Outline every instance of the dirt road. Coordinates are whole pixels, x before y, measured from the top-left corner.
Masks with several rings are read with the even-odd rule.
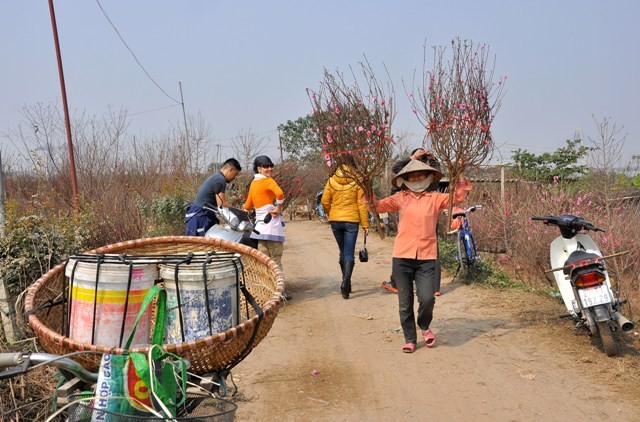
[[[416,420],[443,421],[640,421],[640,355],[635,348],[626,348],[621,357],[609,358],[601,351],[599,342],[590,340],[586,335],[574,335],[569,321],[559,321],[560,305],[541,295],[510,291],[506,292],[449,282],[451,277],[443,277],[443,295],[437,300],[433,327],[439,345],[431,350],[420,343],[414,354],[401,353],[403,338],[399,323],[396,295],[381,290],[380,282],[389,276],[392,239],[381,240],[375,233],[367,240],[371,261],[356,264],[351,298],[344,301],[339,292],[340,269],[337,260],[337,248],[329,227],[315,220],[287,222],[283,266],[288,289],[294,297],[281,310],[268,337],[232,372],[239,391],[234,400],[239,406],[235,419],[241,421],[393,421]]]

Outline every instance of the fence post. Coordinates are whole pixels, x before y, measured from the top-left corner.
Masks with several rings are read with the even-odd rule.
[[[10,312],[9,299],[5,285],[4,272],[0,270],[0,322],[5,338],[8,343],[11,343],[15,341],[15,336],[14,327],[12,319],[12,313]],[[4,237],[5,233],[4,229],[5,229],[6,216],[5,212],[4,177],[2,158],[1,151],[0,152],[0,237]]]
[[[505,190],[505,171],[504,164],[500,164],[500,172],[501,194],[502,211],[503,233],[503,241],[505,252],[509,251],[508,239],[507,222],[507,208]]]

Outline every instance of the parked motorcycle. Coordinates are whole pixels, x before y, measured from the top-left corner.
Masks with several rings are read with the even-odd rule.
[[[558,226],[561,235],[550,244],[550,258],[552,269],[545,272],[552,272],[568,312],[560,316],[572,317],[576,322],[576,328],[587,328],[591,336],[600,336],[607,356],[617,355],[617,348],[611,331],[619,330],[626,332],[633,330],[634,324],[619,313],[622,302],[618,292],[612,288],[604,260],[625,253],[603,256],[598,247],[587,232],[605,232],[578,216],[570,215],[558,216],[535,216],[531,219],[541,221],[546,225]]]
[[[205,233],[205,237],[216,238],[241,243],[257,249],[257,240],[249,238],[252,232],[259,234],[255,227],[255,221],[248,212],[237,208],[220,206],[216,208],[203,207],[209,212],[212,212],[217,218],[220,223],[213,226]],[[272,214],[267,214],[263,220],[258,220],[268,224],[272,218]]]

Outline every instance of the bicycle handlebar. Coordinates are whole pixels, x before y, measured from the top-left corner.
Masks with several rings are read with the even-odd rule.
[[[452,219],[453,219],[461,217],[465,217],[471,212],[475,212],[475,211],[483,208],[483,205],[475,205],[470,207],[463,211],[456,213],[452,215]]]
[[[12,353],[0,353],[0,379],[12,378],[18,375],[23,374],[39,366],[46,365],[52,365],[62,370],[66,370],[86,383],[93,383],[97,382],[98,374],[88,371],[77,362],[65,356],[61,356],[53,354],[43,353],[18,352]]]

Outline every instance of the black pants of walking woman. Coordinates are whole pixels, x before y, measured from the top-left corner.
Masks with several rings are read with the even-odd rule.
[[[392,273],[398,289],[399,315],[406,343],[417,343],[417,337],[416,322],[422,331],[428,330],[432,321],[435,302],[435,290],[436,260],[423,260],[400,258],[392,258]],[[418,314],[416,320],[414,312],[414,280],[415,282],[415,291],[418,301]]]

